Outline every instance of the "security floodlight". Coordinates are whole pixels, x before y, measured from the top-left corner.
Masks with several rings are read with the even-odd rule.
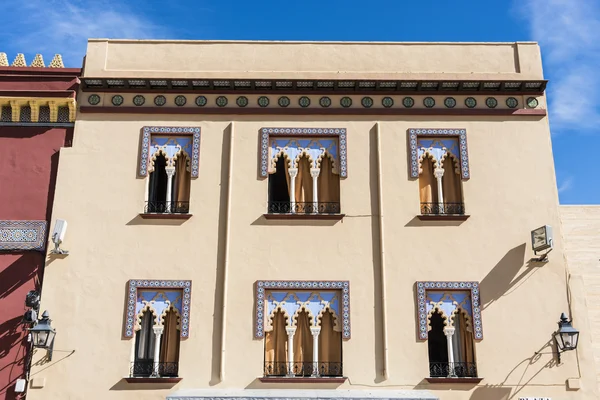
[[[63,241],[66,233],[67,227],[67,221],[58,219],[55,224],[54,230],[52,234],[52,240],[56,247],[50,253],[57,254],[68,254],[67,250],[60,249],[60,245]]]

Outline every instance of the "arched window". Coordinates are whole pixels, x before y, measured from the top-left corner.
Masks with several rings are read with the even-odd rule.
[[[473,334],[472,329],[468,323],[466,314],[458,307],[452,317],[453,325],[437,310],[431,314],[429,321],[428,346],[430,369],[430,375],[432,378],[441,377],[477,377],[477,371],[475,362]]]
[[[444,199],[444,211],[448,214],[463,214],[465,210],[462,210],[463,199],[462,192],[462,184],[460,176],[460,170],[457,170],[454,158],[452,155],[447,155],[443,162],[443,168],[444,172],[442,178],[442,188]]]
[[[152,213],[165,213],[167,209],[167,177],[166,168],[167,162],[165,157],[162,154],[157,156],[154,162],[154,170],[150,173],[149,180],[148,205],[147,212]]]
[[[340,305],[340,300],[348,301],[348,291],[344,285],[341,291],[336,288],[346,283],[333,282],[333,288],[312,290],[270,290],[265,293],[266,319],[257,321],[264,330],[265,346],[265,376],[312,377],[326,377],[343,376],[342,359],[342,339],[350,337],[349,319],[345,316],[339,318],[340,312],[346,313],[348,309]]]
[[[288,369],[288,361],[287,357],[288,353],[287,347],[288,341],[288,336],[286,330],[286,319],[284,314],[280,311],[274,313],[272,320],[272,330],[265,333],[265,376],[286,376]]]
[[[333,314],[327,310],[321,317],[321,327],[318,340],[318,371],[320,376],[342,376],[342,336],[341,331],[337,331],[334,329],[335,323]]]
[[[340,214],[340,190],[341,162],[344,162],[343,166],[345,174],[345,151],[342,158],[338,148],[338,139],[334,137],[285,137],[285,138],[270,138],[265,162],[269,166],[264,168],[265,174],[269,174],[269,214],[283,213],[316,214]]]
[[[191,188],[191,179],[198,176],[199,132],[192,137],[186,136],[171,136],[149,135],[145,128],[144,143],[148,143],[147,151],[143,151],[139,175],[145,176],[148,171],[149,175],[147,182],[147,203],[145,213],[188,214]],[[183,132],[188,128],[182,128]]]
[[[155,334],[153,330],[154,322],[154,316],[150,310],[145,310],[141,319],[140,328],[135,335],[135,355],[134,362],[132,366],[131,375],[135,377],[144,376],[150,376],[153,372],[154,366]]]
[[[177,312],[171,307],[164,317],[164,329],[161,338],[160,348],[159,373],[160,376],[178,376],[179,347],[180,343],[180,332]]]

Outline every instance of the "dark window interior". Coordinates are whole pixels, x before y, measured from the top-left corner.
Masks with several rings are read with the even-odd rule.
[[[428,334],[429,363],[448,363],[448,353],[447,340],[443,330],[444,328],[444,321],[442,315],[436,311],[430,318],[430,323],[431,329]]]
[[[276,172],[269,175],[269,202],[289,202],[290,198],[286,174],[285,163],[286,161],[284,157],[280,157],[277,161],[276,168]]]

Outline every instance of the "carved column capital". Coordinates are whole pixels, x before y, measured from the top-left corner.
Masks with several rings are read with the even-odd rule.
[[[434,173],[435,178],[439,179],[443,177],[444,173],[444,170],[445,169],[437,167],[439,168],[435,168]]]
[[[319,335],[321,331],[321,327],[319,326],[315,327],[311,327],[310,329],[311,333],[313,336],[317,336]]]
[[[298,173],[298,169],[296,168],[289,168],[288,171],[288,173],[292,179],[295,179]]]
[[[171,177],[175,175],[175,167],[173,166],[168,166],[166,167],[165,168],[166,174]]]
[[[155,335],[162,335],[164,331],[164,326],[160,325],[162,326],[154,326],[153,329]]]
[[[311,177],[314,178],[318,178],[318,177],[320,173],[320,169],[318,168],[311,168],[310,171]]]
[[[286,332],[289,338],[289,336],[294,336],[294,335],[296,331],[296,327],[286,327]]]
[[[455,328],[453,327],[446,326],[444,329],[444,334],[447,336],[453,336],[455,332]]]

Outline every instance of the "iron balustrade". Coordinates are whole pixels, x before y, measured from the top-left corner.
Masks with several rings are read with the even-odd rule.
[[[341,210],[339,202],[300,202],[270,201],[268,204],[268,213],[271,214],[340,214]]]
[[[338,377],[343,376],[342,362],[293,362],[291,363],[283,361],[284,362],[265,362],[264,369],[264,377],[282,377],[286,376],[293,377]],[[315,366],[317,369],[315,372]]]
[[[189,202],[175,201],[168,202],[166,201],[147,201],[145,207],[144,212],[147,213],[172,214],[189,214]]]
[[[444,362],[430,362],[430,377],[434,378],[447,377],[456,377],[460,378],[469,377],[477,378],[477,370],[476,363],[470,362],[456,362],[452,363]]]
[[[465,215],[465,210],[464,203],[441,203],[427,202],[425,203],[421,203],[421,215]]]
[[[159,362],[156,366],[153,360],[139,360],[132,363],[130,369],[130,377],[178,377],[178,362]]]

